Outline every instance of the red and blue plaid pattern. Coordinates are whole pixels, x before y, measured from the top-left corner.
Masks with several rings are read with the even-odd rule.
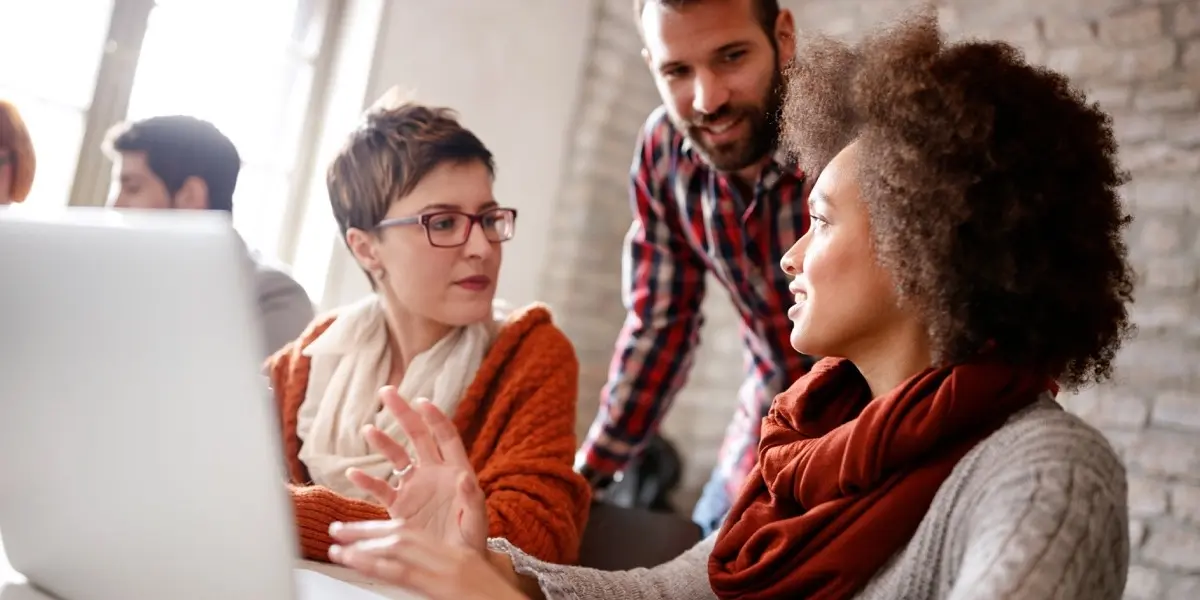
[[[654,432],[689,375],[703,320],[701,303],[706,291],[706,274],[711,272],[728,292],[740,317],[746,377],[718,459],[715,476],[723,478],[730,493],[735,494],[755,462],[761,422],[774,396],[807,371],[812,361],[792,350],[789,340],[791,324],[785,313],[792,302],[787,278],[778,265],[783,254],[809,227],[804,176],[780,152],[765,169],[749,196],[738,189],[732,179],[708,166],[659,107],[648,119],[639,137],[631,174],[633,223],[626,237],[623,267],[624,302],[628,312],[601,396],[601,408],[576,459],[580,470],[595,480],[620,472]]]

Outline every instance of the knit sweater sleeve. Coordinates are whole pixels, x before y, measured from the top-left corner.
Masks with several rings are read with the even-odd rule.
[[[1050,430],[1031,428],[1022,432],[987,475],[987,494],[981,494],[969,515],[960,570],[949,594],[949,600],[990,600],[1016,598],[1058,598],[1066,600],[1120,600],[1123,591],[1129,560],[1128,524],[1125,473],[1121,462],[1099,432],[1063,413]]]
[[[305,484],[309,482],[307,471],[299,458],[301,442],[298,435],[298,413],[306,395],[311,361],[302,351],[334,322],[334,316],[323,316],[313,321],[299,338],[287,344],[267,359],[263,368],[270,380],[280,425],[280,434],[289,481],[294,484]]]
[[[329,562],[328,551],[333,542],[328,532],[332,522],[351,522],[373,520],[385,520],[390,518],[386,508],[370,502],[342,496],[325,487],[316,485],[304,486],[289,484],[288,488],[290,495],[303,558],[321,562]]]
[[[603,571],[581,567],[550,564],[536,559],[517,549],[506,540],[495,539],[488,541],[491,551],[506,553],[511,557],[514,568],[518,573],[535,579],[547,600],[715,600],[716,596],[709,585],[707,571],[708,560],[717,536],[713,534],[673,560],[650,569],[641,568],[625,571]]]
[[[265,369],[271,380],[280,421],[280,429],[285,462],[288,473],[288,488],[303,559],[328,562],[328,548],[333,544],[327,530],[334,521],[348,522],[389,518],[386,508],[373,503],[343,496],[325,487],[312,485],[305,467],[298,457],[301,443],[297,433],[298,412],[307,390],[310,360],[302,351],[331,325],[334,319],[330,315],[315,320],[298,339],[286,345],[266,361]]]
[[[563,333],[551,325],[533,330],[522,343],[525,357],[511,365],[512,378],[507,382],[503,394],[513,406],[486,464],[477,475],[486,497],[490,536],[505,538],[529,554],[551,562],[569,564],[576,561],[591,502],[591,491],[586,481],[573,470],[578,367],[573,348]]]

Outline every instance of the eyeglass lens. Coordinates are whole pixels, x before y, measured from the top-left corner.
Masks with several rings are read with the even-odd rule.
[[[467,215],[460,213],[447,212],[429,216],[426,226],[430,243],[439,246],[451,246],[463,244],[468,240],[473,223],[473,219]],[[509,240],[513,235],[515,222],[514,213],[506,210],[496,210],[478,216],[485,238],[492,242],[501,242]]]

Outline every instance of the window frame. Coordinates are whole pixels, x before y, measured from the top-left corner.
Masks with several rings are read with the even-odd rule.
[[[139,59],[155,0],[114,0],[106,40],[97,74],[90,104],[84,116],[84,129],[67,206],[97,207],[106,205],[111,187],[111,163],[100,149],[109,128],[126,118]],[[292,169],[290,185],[278,226],[277,247],[260,249],[273,254],[281,261],[290,264],[294,257],[308,191],[309,173],[316,165],[319,139],[336,52],[347,0],[303,0],[299,6],[308,13],[304,16],[321,35],[312,63],[313,73]]]

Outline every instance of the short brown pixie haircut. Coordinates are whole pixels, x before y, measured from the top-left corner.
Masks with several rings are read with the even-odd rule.
[[[432,107],[413,102],[386,98],[366,113],[363,123],[352,132],[328,168],[326,182],[333,212],[343,238],[352,227],[372,233],[394,202],[408,195],[426,175],[443,163],[464,163],[479,161],[495,176],[494,157],[480,139],[458,122],[456,113],[448,108]]]
[[[802,41],[790,72],[783,130],[784,144],[810,173],[817,172],[851,141],[857,143],[857,175],[877,257],[896,282],[901,301],[916,309],[928,326],[936,360],[943,365],[961,361],[989,348],[1003,361],[1040,370],[1069,389],[1110,378],[1115,352],[1132,330],[1127,310],[1135,285],[1122,232],[1131,220],[1123,209],[1117,189],[1128,177],[1118,166],[1111,119],[1059,73],[1027,64],[1019,50],[1003,42],[945,42],[932,11],[926,8],[852,46],[823,36]]]

